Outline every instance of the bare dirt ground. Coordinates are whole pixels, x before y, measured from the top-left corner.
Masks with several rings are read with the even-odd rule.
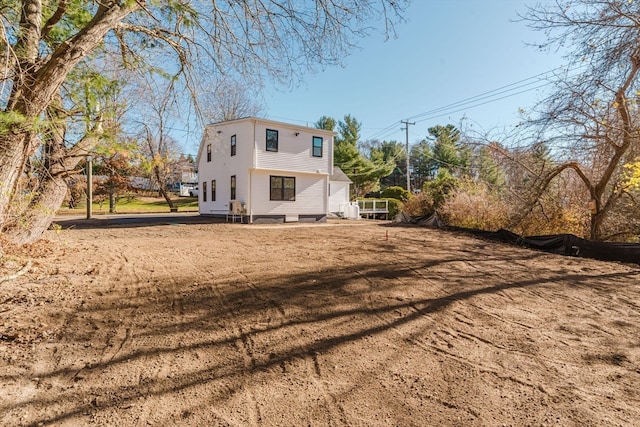
[[[30,272],[0,284],[0,425],[230,426],[506,426],[640,426],[640,270],[638,266],[562,257],[480,240],[464,234],[417,228],[387,227],[377,222],[342,222],[311,226],[218,224],[135,224],[49,232],[48,240],[6,257],[1,273],[5,276],[32,260]]]

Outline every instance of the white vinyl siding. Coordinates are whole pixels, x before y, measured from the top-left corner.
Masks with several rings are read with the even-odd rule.
[[[256,128],[256,168],[260,169],[277,170],[290,170],[300,172],[306,172],[327,174],[331,173],[330,156],[328,152],[328,137],[323,137],[322,152],[322,157],[314,157],[312,149],[312,140],[313,136],[319,136],[309,132],[296,130],[294,129],[282,128],[278,129],[278,152],[266,151],[266,131],[267,127],[259,124]]]
[[[237,124],[233,126],[210,126],[205,133],[204,149],[198,164],[198,173],[200,182],[207,182],[216,181],[216,197],[214,202],[208,196],[206,202],[199,201],[199,213],[204,214],[226,214],[229,210],[229,204],[231,200],[230,187],[230,177],[236,174],[236,199],[244,203],[248,202],[248,183],[249,170],[253,164],[254,144],[255,140],[252,126]],[[231,156],[231,135],[236,136],[236,156]],[[212,147],[212,162],[206,162],[206,147],[210,143]]]
[[[288,175],[295,178],[296,192],[295,197],[295,201],[282,201],[270,200],[270,176],[276,175],[276,172],[271,173],[264,171],[253,171],[252,176],[251,188],[252,194],[252,215],[284,215],[288,214],[311,215],[321,215],[327,213],[327,177],[323,175],[321,176],[309,175]]]
[[[350,199],[349,194],[349,183],[345,182],[341,182],[331,181],[330,184],[329,207],[329,212],[342,212],[342,205],[348,204]]]

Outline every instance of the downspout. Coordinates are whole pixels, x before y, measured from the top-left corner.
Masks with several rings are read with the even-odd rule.
[[[334,138],[335,134],[330,135],[330,143],[328,148],[329,166],[329,174],[327,178],[326,199],[326,205],[325,209],[327,218],[330,212],[329,204],[330,206],[330,199],[331,195],[330,190],[330,180],[334,173]]]
[[[330,138],[329,151],[328,155],[329,159],[329,176],[333,175],[334,171],[334,138],[335,134],[333,134]]]
[[[252,189],[253,171],[255,170],[257,163],[257,153],[256,155],[257,150],[256,129],[257,122],[254,118],[253,123],[253,137],[252,160],[252,167],[249,172],[249,194],[248,201],[249,223],[252,224],[253,222],[252,196]]]

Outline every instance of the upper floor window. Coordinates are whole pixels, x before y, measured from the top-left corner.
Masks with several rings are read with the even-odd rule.
[[[266,151],[270,151],[277,152],[278,150],[278,130],[266,129]]]
[[[211,183],[211,201],[216,201],[216,180],[212,180]]]
[[[236,154],[236,135],[232,135],[231,138],[231,146],[230,148],[231,152],[231,156],[235,156]]]
[[[295,201],[295,177],[274,176],[270,176],[270,200],[283,201]]]
[[[207,183],[205,180],[202,184],[202,196],[203,202],[206,202],[207,200]]]
[[[212,156],[212,149],[211,144],[208,144],[207,147],[207,162],[211,162]]]
[[[322,157],[323,149],[323,138],[321,137],[313,136],[312,141],[312,155],[315,157]]]

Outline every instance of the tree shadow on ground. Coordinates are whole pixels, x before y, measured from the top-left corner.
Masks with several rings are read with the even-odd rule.
[[[222,400],[239,390],[241,377],[278,369],[295,359],[328,352],[367,337],[375,336],[447,310],[454,304],[468,301],[479,296],[538,286],[575,286],[587,281],[613,289],[617,280],[629,280],[638,276],[636,271],[595,274],[566,274],[552,271],[527,279],[499,278],[487,284],[483,270],[450,270],[446,286],[432,284],[438,276],[429,277],[430,269],[437,264],[464,262],[464,257],[448,257],[437,262],[409,266],[372,263],[329,268],[322,271],[290,274],[273,272],[259,283],[253,282],[251,277],[213,277],[203,280],[196,274],[177,283],[160,282],[131,284],[127,296],[115,291],[82,305],[68,317],[65,330],[54,343],[71,354],[59,354],[60,365],[36,374],[39,382],[68,385],[57,391],[38,393],[32,398],[2,409],[9,412],[24,407],[39,408],[40,415],[33,425],[49,425],[68,421],[75,417],[122,406],[150,396],[162,396],[225,379],[224,391],[214,392],[211,401]],[[83,379],[100,377],[107,371],[124,372],[130,362],[141,361],[166,363],[166,356],[182,356],[199,350],[216,357],[206,366],[164,378],[147,378],[139,383],[113,386],[106,381],[99,390],[83,388]],[[87,360],[77,363],[78,351],[84,342],[104,342],[104,347],[94,354],[86,353]],[[417,296],[398,299],[393,291],[404,292],[413,287]],[[88,401],[83,397],[91,393],[96,397]],[[64,409],[61,413],[54,410],[59,405]],[[137,341],[144,341],[145,345],[136,346]],[[506,257],[502,261],[506,263],[513,260]]]
[[[225,217],[204,216],[191,213],[183,214],[164,215],[160,214],[121,214],[123,215],[114,214],[102,216],[96,216],[91,219],[57,217],[53,223],[65,230],[70,229],[91,229],[114,228],[131,228],[148,227],[160,225],[212,224],[219,223],[225,223]]]

